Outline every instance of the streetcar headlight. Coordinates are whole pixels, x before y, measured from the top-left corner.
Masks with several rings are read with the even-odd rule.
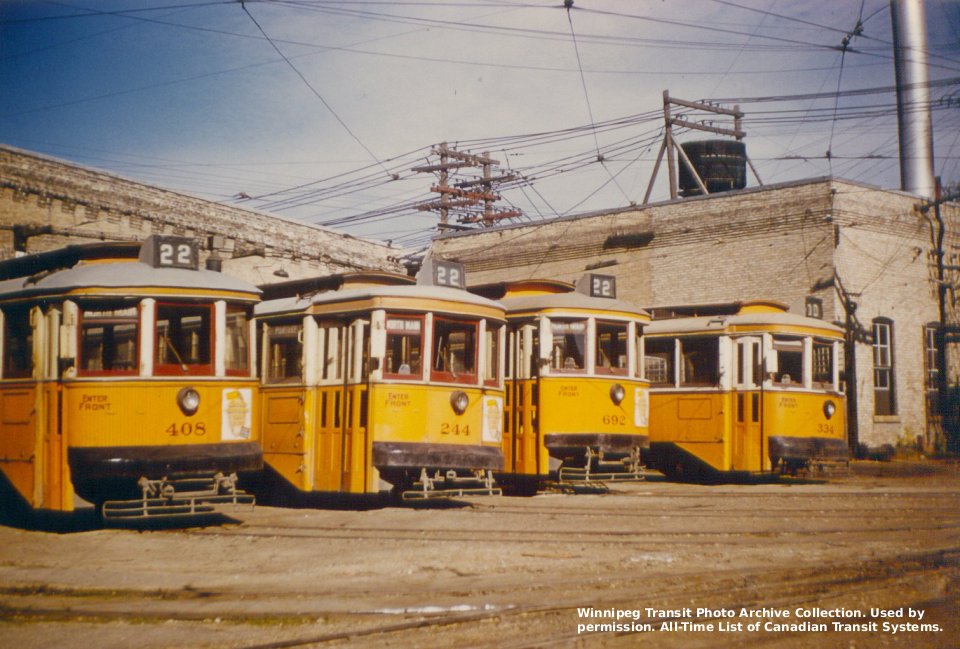
[[[626,392],[622,385],[618,384],[614,384],[610,389],[610,397],[615,405],[619,405],[624,399],[626,395]]]
[[[177,403],[183,413],[188,416],[191,416],[197,412],[200,404],[200,395],[193,387],[184,387],[177,393]]]
[[[826,418],[829,419],[835,414],[836,410],[836,404],[832,401],[829,400],[824,403],[823,408],[823,412]]]
[[[451,394],[450,401],[451,406],[456,413],[456,414],[461,415],[465,412],[469,403],[469,398],[467,394],[461,391],[456,391]]]

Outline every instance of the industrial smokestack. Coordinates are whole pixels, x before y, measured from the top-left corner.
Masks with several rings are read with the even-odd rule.
[[[890,0],[895,54],[900,152],[901,189],[931,199],[935,198],[936,189],[933,165],[933,144],[931,120],[926,22],[923,0]]]

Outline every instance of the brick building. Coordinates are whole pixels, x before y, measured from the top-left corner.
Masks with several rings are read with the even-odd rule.
[[[404,271],[396,257],[399,251],[377,242],[363,240],[325,228],[218,203],[132,181],[111,174],[0,145],[0,260],[21,252],[39,252],[67,245],[93,242],[142,240],[151,234],[171,234],[195,238],[204,243],[203,260],[214,253],[223,260],[223,271],[257,284],[291,278],[365,269]]]
[[[940,424],[930,404],[937,382],[936,326],[940,319],[936,242],[939,227],[932,208],[916,196],[830,177],[768,186],[474,232],[444,234],[431,247],[436,257],[464,262],[471,284],[514,278],[546,277],[572,281],[591,270],[616,276],[619,296],[649,308],[766,298],[785,302],[792,312],[808,313],[845,326],[855,334],[846,354],[853,354],[856,384],[846,387],[856,401],[856,420],[850,431],[853,441],[872,448],[890,445],[934,447],[941,443]],[[946,225],[943,246],[946,268],[957,267],[956,257],[960,249],[960,205],[948,204],[938,211]],[[946,324],[957,324],[952,290],[946,292]],[[957,383],[958,365],[953,361],[947,370],[950,383]],[[958,279],[947,273],[945,286]]]

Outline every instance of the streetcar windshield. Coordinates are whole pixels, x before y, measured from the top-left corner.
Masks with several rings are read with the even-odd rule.
[[[110,309],[85,309],[81,311],[80,326],[80,343],[78,369],[79,374],[135,374],[139,369],[139,315],[137,307]]]
[[[212,305],[158,304],[156,326],[156,370],[158,374],[189,374],[194,375],[213,374],[212,352],[212,326],[213,312]]]
[[[833,343],[829,341],[824,341],[814,340],[813,345],[813,378],[814,386],[826,389],[834,389],[834,364]]]
[[[586,369],[585,361],[587,325],[587,320],[551,320],[551,326],[552,334],[551,369],[556,372],[583,373]]]
[[[773,348],[776,355],[776,365],[777,371],[773,373],[773,382],[783,385],[796,385],[800,386],[804,385],[803,368],[803,341],[798,339],[774,337]]]
[[[419,318],[403,318],[388,316],[386,320],[386,347],[384,367],[384,375],[391,378],[421,379],[423,372],[422,363],[423,331],[423,320]]]
[[[596,373],[603,374],[627,375],[628,371],[628,327],[626,323],[597,322],[596,327],[597,332],[596,339]]]
[[[477,357],[477,322],[456,321],[439,318],[434,318],[432,375],[431,380],[475,383],[477,379],[476,361]]]
[[[301,324],[290,324],[288,325],[269,325],[267,330],[266,355],[266,370],[265,383],[275,383],[300,382],[302,378],[302,361],[303,357],[302,328]]]

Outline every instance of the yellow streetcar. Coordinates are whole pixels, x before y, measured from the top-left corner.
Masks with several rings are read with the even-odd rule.
[[[822,320],[790,314],[784,305],[773,301],[752,301],[734,304],[674,309],[674,314],[687,316],[656,320],[647,328],[645,339],[645,373],[651,384],[650,439],[649,463],[671,477],[707,477],[727,473],[794,473],[801,470],[846,466],[848,455],[845,421],[845,398],[841,391],[838,361],[843,339],[843,330]]]
[[[498,303],[463,291],[463,269],[457,265],[427,261],[416,282],[407,276],[375,272],[361,272],[265,286],[265,301],[256,308],[263,342],[262,373],[262,419],[266,465],[299,492],[331,495],[391,493],[416,498],[474,493],[498,493],[491,474],[504,466],[501,449],[503,401],[502,356],[505,312]]]
[[[259,297],[258,288],[212,270],[199,269],[197,248],[190,239],[152,236],[144,243],[114,243],[77,246],[0,262],[0,471],[7,487],[32,509],[72,512],[77,496],[97,506],[106,519],[196,514],[219,502],[252,503],[252,497],[237,490],[238,473],[262,469],[262,453],[255,425],[257,381],[254,370],[252,310]]]
[[[650,318],[643,309],[616,299],[616,277],[588,274],[575,285],[555,280],[527,280],[475,287],[474,292],[499,300],[507,310],[508,326],[507,397],[503,445],[506,467],[498,481],[522,493],[533,493],[548,480],[571,481],[642,479],[641,450],[648,446],[648,386],[642,376],[641,335]]]

